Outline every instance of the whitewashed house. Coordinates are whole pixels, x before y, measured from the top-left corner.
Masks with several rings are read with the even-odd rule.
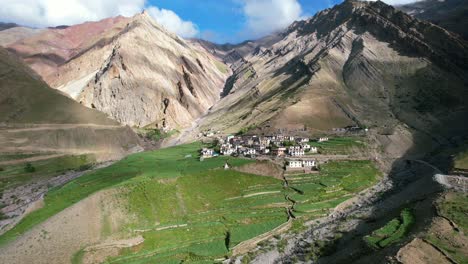
[[[202,156],[202,157],[206,158],[213,157],[214,154],[214,150],[212,149],[207,148],[203,148],[201,152]]]
[[[298,160],[290,160],[289,162],[288,160],[287,168],[290,169],[297,169],[302,168],[303,164],[302,165],[302,161]]]
[[[316,166],[317,165],[315,160],[303,160],[302,163],[303,167],[310,168],[315,168]]]
[[[318,142],[324,142],[329,141],[329,138],[327,137],[322,137],[318,139]]]
[[[268,146],[270,143],[270,139],[267,138],[267,137],[263,137],[259,139],[259,143],[262,145]]]
[[[221,145],[220,149],[220,153],[223,155],[231,156],[229,155],[231,155],[236,151],[231,144],[227,143],[229,144],[225,144]]]
[[[311,148],[311,146],[310,145],[306,143],[302,143],[301,146],[304,150],[310,150]]]
[[[244,151],[244,155],[247,156],[257,155],[256,154],[256,150],[252,148],[246,148]]]
[[[293,146],[288,149],[288,154],[291,156],[301,156],[305,155],[305,153],[304,149],[303,149],[299,146]]]

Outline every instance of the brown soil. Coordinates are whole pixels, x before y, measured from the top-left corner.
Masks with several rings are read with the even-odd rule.
[[[117,230],[118,224],[124,215],[113,205],[115,201],[114,190],[99,192],[66,209],[52,217],[43,223],[35,227],[17,239],[4,246],[0,250],[1,262],[13,264],[33,263],[40,264],[69,263],[73,255],[80,250],[87,247],[98,243],[107,236],[109,241],[113,238],[104,232],[104,227],[107,226],[110,234]],[[102,255],[109,256],[108,252]]]
[[[448,264],[453,263],[448,259],[444,255],[431,245],[420,239],[416,237],[412,242],[408,244],[399,251],[397,257],[400,262],[404,264],[443,264],[447,263]]]
[[[282,179],[284,170],[283,169],[280,165],[272,163],[273,162],[267,161],[255,161],[257,162],[233,168],[235,170],[246,173],[272,177],[279,179]]]

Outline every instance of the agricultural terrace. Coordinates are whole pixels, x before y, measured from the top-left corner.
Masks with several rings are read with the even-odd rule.
[[[308,142],[313,147],[318,147],[320,154],[351,154],[362,151],[366,146],[362,138],[356,137],[337,137],[335,138],[331,138],[327,141],[321,142]]]
[[[371,235],[364,237],[364,240],[370,248],[377,249],[384,248],[390,245],[398,242],[406,236],[414,222],[414,217],[412,213],[409,209],[404,209],[401,213],[399,218],[391,219],[386,225],[379,229],[374,231]]]
[[[109,223],[103,223],[102,235],[104,239],[108,236],[129,238],[141,235],[144,239],[143,243],[133,247],[120,249],[117,256],[107,258],[108,263],[179,263],[183,261],[202,263],[210,263],[231,253],[232,248],[241,242],[269,231],[288,221],[287,209],[295,203],[293,213],[297,221],[317,218],[328,214],[330,209],[376,182],[379,176],[379,172],[370,161],[353,161],[333,162],[323,165],[321,174],[288,176],[289,187],[284,187],[284,182],[275,178],[242,173],[234,170],[226,170],[222,168],[227,159],[232,166],[241,166],[255,161],[228,157],[218,157],[199,161],[198,151],[202,146],[199,142],[160,150],[132,155],[108,167],[83,176],[58,189],[50,191],[45,199],[45,206],[29,215],[14,228],[0,238],[0,242],[4,243],[14,238],[53,215],[95,192],[111,188],[116,191],[115,199],[127,216],[125,221],[116,232],[111,233],[107,231]],[[86,252],[82,248],[72,259],[74,263],[81,263]]]

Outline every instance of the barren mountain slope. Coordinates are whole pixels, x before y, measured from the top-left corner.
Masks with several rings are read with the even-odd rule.
[[[122,127],[116,122],[108,118],[103,113],[84,107],[57,91],[48,87],[41,79],[26,66],[11,54],[4,49],[0,47],[0,122],[2,126],[0,130],[0,152],[45,151],[72,153],[96,153],[99,159],[118,158],[140,144],[139,140],[130,128]]]
[[[465,0],[446,0],[442,1],[438,0],[424,0],[404,5],[397,6],[397,8],[417,18],[429,21],[442,27],[450,31],[457,33],[466,40],[468,40],[468,2]]]
[[[0,31],[0,46],[1,46],[5,47],[14,43],[22,39],[28,38],[36,34],[39,34],[42,30],[43,29],[38,29],[26,27],[22,27],[18,26],[19,27],[14,27],[3,30]]]
[[[57,77],[57,67],[86,50],[96,45],[102,45],[107,42],[126,25],[127,18],[119,16],[114,18],[109,18],[96,22],[89,22],[64,28],[55,28],[45,29],[40,33],[24,39],[7,47],[11,51],[21,56],[26,63],[38,73],[50,84],[53,79]]]
[[[134,17],[117,39],[110,45],[106,47],[109,51],[108,56],[91,80],[76,99],[87,106],[93,107],[108,114],[121,123],[142,127],[154,123],[157,127],[176,128],[189,126],[193,120],[200,116],[217,101],[227,73],[224,64],[218,61],[210,54],[200,47],[188,43],[175,35],[168,32],[154,22],[146,12]],[[83,58],[93,55],[92,50],[64,66],[74,65]]]
[[[62,29],[53,29],[10,46],[9,49],[17,53],[53,87],[62,91],[86,106],[100,110],[119,122],[127,125],[141,127],[149,125],[174,129],[189,126],[193,120],[201,115],[219,99],[220,90],[228,73],[226,66],[216,59],[201,46],[187,42],[157,25],[145,11],[131,18],[116,17],[96,22],[91,22]]]
[[[305,125],[319,131],[356,123],[363,126],[376,127],[380,129],[387,127],[393,128],[400,121],[416,129],[424,129],[430,124],[466,117],[466,103],[461,100],[467,96],[466,82],[468,59],[468,45],[456,36],[443,29],[426,22],[422,22],[381,2],[364,2],[346,1],[332,9],[328,9],[305,21],[294,22],[282,35],[282,39],[268,48],[260,47],[248,56],[242,57],[231,65],[235,74],[228,79],[224,91],[225,97],[214,107],[203,121],[201,129],[212,127],[235,133],[242,128],[254,126],[270,126],[278,128],[301,128]]]

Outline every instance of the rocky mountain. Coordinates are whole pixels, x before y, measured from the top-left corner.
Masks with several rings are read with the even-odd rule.
[[[26,27],[16,26],[0,31],[0,46],[6,47],[20,40],[31,37],[36,34],[40,33],[43,29],[38,29]]]
[[[228,72],[224,64],[216,59],[200,45],[187,42],[158,25],[145,11],[131,18],[118,17],[62,28],[49,29],[30,38],[24,39],[8,47],[9,50],[19,55],[51,86],[67,94],[84,105],[101,111],[123,124],[140,127],[151,125],[161,128],[175,129],[189,126],[219,99],[220,91]]]
[[[231,63],[233,74],[226,83],[223,93],[225,97],[215,105],[201,123],[200,130],[212,128],[232,132],[247,128],[260,127],[282,128],[296,130],[306,128],[317,133],[322,133],[333,128],[354,124],[383,130],[392,130],[400,124],[424,131],[434,124],[441,125],[466,118],[466,104],[462,98],[467,96],[468,45],[456,35],[430,23],[421,21],[379,1],[375,2],[346,1],[341,4],[320,12],[308,20],[296,22],[279,35],[281,40],[269,45],[255,45],[251,52],[245,55],[238,54],[238,59]],[[232,59],[227,51],[226,60]],[[238,51],[238,46],[230,53]]]
[[[450,31],[457,33],[466,40],[468,40],[468,2],[464,0],[424,0],[405,5],[397,6],[397,8],[417,18],[429,21]]]
[[[8,23],[0,22],[0,31],[1,31],[11,28],[16,27],[20,26],[14,23]]]
[[[17,57],[0,47],[0,152],[11,152],[15,153],[28,152],[49,152],[69,154],[95,154],[98,160],[105,160],[119,158],[140,148],[140,140],[130,128],[122,126],[102,113],[85,107],[48,86],[42,81],[40,77],[25,65]]]

